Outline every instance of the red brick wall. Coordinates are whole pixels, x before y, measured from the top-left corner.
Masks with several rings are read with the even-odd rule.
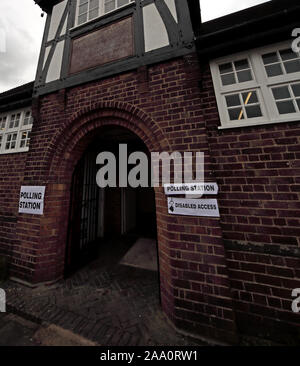
[[[291,308],[292,299],[291,294],[293,288],[300,288],[300,122],[288,123],[223,130],[218,130],[220,123],[210,72],[208,66],[203,70],[204,80],[201,94],[214,174],[220,186],[219,202],[221,215],[221,224],[234,299],[238,327],[240,331],[269,336],[272,332],[283,341],[289,342],[291,337],[300,340],[295,326],[299,324],[299,314],[292,313]],[[290,339],[286,337],[287,330],[290,332]]]
[[[291,290],[299,286],[299,271],[299,123],[294,123],[219,131],[216,126],[220,125],[209,68],[200,73],[195,55],[152,66],[145,78],[145,70],[131,72],[44,96],[35,105],[35,121],[30,151],[27,155],[23,183],[29,185],[46,185],[45,216],[17,215],[17,220],[10,274],[32,283],[52,282],[62,277],[67,236],[71,180],[74,168],[85,150],[103,126],[116,125],[128,128],[142,139],[150,151],[204,151],[206,155],[206,179],[219,182],[220,190],[219,201],[222,220],[168,215],[166,198],[161,188],[156,189],[156,200],[162,307],[177,327],[204,336],[236,342],[237,328],[241,332],[254,332],[273,337],[284,331],[295,339],[299,316],[291,312]],[[16,195],[7,214],[16,215],[18,192],[23,179],[21,175],[8,175],[6,182],[14,181]],[[17,159],[13,158],[7,169],[16,165]],[[1,239],[0,246],[4,252],[5,241]],[[203,75],[203,88],[198,87]],[[278,330],[275,335],[270,335],[272,329]]]
[[[23,179],[26,156],[24,153],[14,154],[0,155],[0,254],[9,258],[13,250],[13,247],[16,243],[15,226],[17,221],[18,207],[20,187],[20,183]],[[16,253],[15,261],[18,257]]]
[[[144,70],[131,72],[41,97],[37,104],[32,144],[27,157],[25,184],[46,185],[45,212],[43,217],[32,217],[29,222],[28,214],[18,216],[17,237],[22,238],[18,251],[25,254],[30,244],[34,246],[37,256],[31,258],[27,255],[27,264],[22,262],[22,268],[15,262],[11,273],[32,283],[38,283],[57,280],[63,275],[65,248],[68,224],[71,178],[76,164],[83,153],[103,125],[118,125],[128,128],[142,139],[150,151],[206,151],[207,179],[210,179],[210,161],[205,122],[203,118],[198,84],[200,77],[197,58],[193,55],[150,67],[146,79]],[[188,217],[168,216],[167,200],[161,187],[156,192],[156,200],[162,307],[171,320],[179,327],[206,337],[217,338],[232,342],[236,342],[236,332],[230,287],[219,220]],[[33,222],[37,230],[31,230]]]

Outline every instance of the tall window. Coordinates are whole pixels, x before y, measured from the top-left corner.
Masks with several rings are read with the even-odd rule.
[[[30,135],[31,131],[33,122],[30,110],[27,109],[14,112],[8,112],[4,114],[0,114],[0,154],[4,154],[16,152],[24,152],[29,150]]]
[[[16,128],[20,127],[19,126],[21,115],[20,113],[16,113],[18,114],[13,114],[10,116],[9,129]]]
[[[291,50],[291,42],[288,42],[253,50],[247,52],[216,60],[211,63],[211,68],[221,121],[223,127],[236,127],[277,122],[287,122],[295,120],[300,120],[300,54],[296,53]]]
[[[115,10],[135,1],[133,0],[78,0],[77,13],[77,25],[80,25],[105,14]]]
[[[6,126],[6,124],[7,116],[3,115],[2,117],[0,114],[0,133],[5,130]]]

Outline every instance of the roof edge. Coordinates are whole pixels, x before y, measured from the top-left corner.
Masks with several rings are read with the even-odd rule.
[[[0,111],[8,110],[17,108],[16,105],[21,106],[29,105],[31,104],[33,92],[34,82],[30,82],[30,83],[25,84],[15,88],[11,89],[0,94]]]
[[[267,43],[274,43],[291,38],[292,30],[299,25],[299,21],[300,5],[299,0],[273,0],[268,2],[219,18],[206,22],[201,25],[201,30],[196,42],[199,54],[212,58],[238,52],[243,50],[262,46]]]

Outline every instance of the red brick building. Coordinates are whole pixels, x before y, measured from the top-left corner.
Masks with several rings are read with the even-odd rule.
[[[299,7],[295,1],[274,1],[206,23],[201,24],[199,1],[188,0],[80,1],[39,0],[35,2],[48,14],[35,83],[0,94],[0,167],[0,254],[8,258],[11,278],[33,286],[55,282],[63,277],[68,269],[76,269],[77,262],[92,243],[107,235],[123,235],[134,228],[157,235],[160,280],[161,306],[171,321],[178,329],[203,337],[236,343],[240,334],[257,334],[287,343],[299,341],[299,313],[292,312],[292,290],[300,287],[300,125],[300,54],[291,32],[297,27]],[[115,151],[119,143],[128,143],[129,149],[150,152],[205,152],[205,181],[218,183],[220,218],[169,215],[163,187],[131,191],[119,187],[99,193],[95,180],[96,170],[95,157],[101,151]],[[20,186],[45,186],[44,213],[40,215],[18,213]]]

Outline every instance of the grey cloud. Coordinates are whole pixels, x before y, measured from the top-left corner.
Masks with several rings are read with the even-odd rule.
[[[36,69],[42,36],[44,20],[41,20],[39,8],[34,4],[33,0],[19,0],[15,1],[7,0],[1,0],[0,5],[0,28],[5,35],[6,52],[0,52],[0,92],[13,88],[33,80],[35,76]]]
[[[208,21],[215,18],[234,12],[253,6],[266,2],[271,0],[227,0],[223,1],[217,0],[200,0],[201,7],[202,11],[202,17],[203,21]]]
[[[8,88],[20,85],[28,81],[28,78],[27,74],[29,69],[31,70],[33,65],[33,61],[36,57],[36,54],[25,45],[32,41],[27,33],[20,30],[14,29],[13,32],[10,28],[10,30],[6,31],[6,53],[0,53],[0,89],[4,90]]]

